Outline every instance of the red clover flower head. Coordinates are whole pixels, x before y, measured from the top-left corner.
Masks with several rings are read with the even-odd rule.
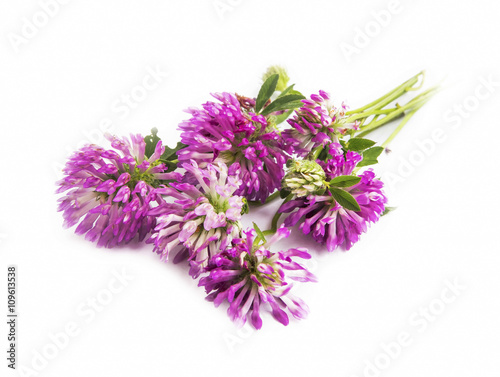
[[[288,157],[284,149],[280,134],[276,128],[269,125],[266,118],[251,111],[255,104],[255,100],[228,93],[212,94],[220,102],[208,102],[204,104],[202,109],[191,108],[186,111],[191,114],[191,118],[183,122],[179,125],[181,132],[181,141],[188,146],[178,152],[179,161],[186,161],[195,160],[202,169],[209,163],[223,162],[229,166],[234,163],[238,163],[240,167],[239,174],[241,181],[240,187],[235,191],[236,195],[244,196],[249,200],[258,200],[263,201],[274,191],[279,188],[284,174],[283,167]]]
[[[164,150],[160,140],[157,144],[154,152],[149,158],[144,155],[146,145],[142,135],[131,135],[129,139],[105,135],[111,143],[111,149],[105,149],[96,145],[86,145],[71,156],[63,169],[65,176],[58,183],[59,187],[57,193],[66,192],[65,196],[59,199],[58,211],[63,211],[64,227],[71,227],[77,224],[76,234],[85,234],[85,238],[101,246],[110,247],[129,242],[137,235],[140,241],[155,227],[155,218],[148,215],[149,210],[164,200],[154,192],[154,188],[158,187],[163,181],[182,178],[179,173],[167,172],[167,168],[159,159]]]
[[[217,307],[226,300],[229,304],[228,316],[240,326],[246,323],[248,316],[252,325],[257,329],[262,328],[262,320],[260,314],[263,307],[269,307],[274,318],[285,326],[289,324],[289,318],[284,309],[297,319],[306,318],[309,311],[308,306],[299,298],[291,294],[292,284],[287,279],[303,282],[317,282],[316,277],[300,264],[291,259],[295,257],[306,259],[312,258],[305,248],[293,248],[285,251],[275,252],[270,251],[269,247],[280,239],[288,236],[291,232],[282,226],[270,240],[260,245],[255,242],[256,233],[253,229],[243,232],[243,237],[233,239],[229,248],[215,256],[207,267],[208,275],[200,279],[199,285],[204,286],[208,295],[206,300],[213,301]]]

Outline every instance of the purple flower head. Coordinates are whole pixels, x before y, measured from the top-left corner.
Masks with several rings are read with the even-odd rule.
[[[190,275],[196,277],[207,264],[211,257],[227,247],[233,238],[240,236],[241,226],[239,221],[246,208],[246,202],[244,198],[233,194],[241,184],[239,166],[235,163],[228,169],[224,163],[208,164],[202,170],[195,161],[183,164],[183,168],[195,178],[197,184],[185,183],[170,183],[169,187],[160,188],[155,191],[160,194],[169,196],[175,199],[173,203],[165,203],[151,210],[149,214],[157,217],[157,226],[147,243],[154,243],[154,251],[159,254],[167,260],[170,252],[175,249],[179,251],[174,259],[175,263],[189,256],[191,268]]]
[[[293,127],[282,132],[282,136],[287,148],[290,152],[294,152],[299,156],[304,157],[315,148],[322,145],[325,146],[332,142],[338,142],[339,135],[344,135],[348,129],[358,129],[357,123],[346,123],[347,118],[345,114],[347,106],[343,103],[340,108],[334,107],[330,100],[330,95],[320,89],[319,95],[312,94],[309,99],[302,100],[303,106],[296,110],[294,116],[286,121]]]
[[[326,174],[327,178],[332,179],[338,176],[343,175],[350,175],[353,171],[357,164],[362,160],[362,156],[356,152],[351,151],[349,150],[344,153],[340,144],[338,143],[332,143],[328,145],[327,149],[329,157],[327,161],[322,161],[318,160],[317,163],[322,167]]]
[[[275,190],[279,188],[284,174],[283,167],[288,157],[284,150],[279,132],[267,123],[266,118],[250,111],[255,104],[254,100],[229,93],[212,94],[219,102],[208,102],[204,104],[202,109],[191,108],[186,111],[192,115],[190,119],[181,123],[179,127],[181,131],[181,141],[188,146],[178,152],[179,161],[196,161],[201,168],[205,167],[207,163],[222,162],[229,166],[234,163],[239,163],[241,183],[234,194],[243,196],[250,200],[259,200],[263,201]]]
[[[293,256],[305,259],[311,258],[306,249],[295,248],[275,253],[269,250],[269,246],[283,237],[287,237],[290,233],[288,229],[283,227],[267,242],[260,245],[254,243],[256,233],[253,229],[243,232],[245,237],[233,239],[232,243],[229,248],[214,257],[206,269],[209,275],[200,279],[199,286],[204,286],[208,295],[207,299],[218,306],[225,301],[229,302],[228,315],[241,327],[249,317],[251,324],[257,329],[262,328],[262,320],[260,314],[261,309],[270,309],[274,318],[285,326],[289,324],[289,318],[284,308],[296,318],[301,319],[306,317],[309,311],[307,305],[300,299],[289,293],[293,285],[285,280],[289,279],[302,282],[313,282],[317,281],[315,276],[298,263],[292,260]]]
[[[148,159],[145,155],[145,143],[143,137],[138,134],[122,139],[106,134],[106,138],[111,142],[111,149],[104,149],[96,145],[86,145],[71,156],[63,169],[65,176],[58,183],[59,187],[56,193],[67,192],[59,201],[58,211],[63,211],[64,226],[69,227],[78,224],[75,233],[84,234],[87,240],[96,241],[98,246],[110,247],[129,242],[138,234],[140,241],[155,227],[155,219],[147,214],[153,203],[163,203],[162,198],[154,192],[154,188],[159,186],[164,180],[181,179],[181,174],[173,172],[167,173],[167,167],[158,160],[164,150],[161,141],[157,143],[155,152]]]
[[[282,205],[279,211],[283,213],[290,213],[284,222],[285,226],[293,226],[300,222],[300,228],[305,235],[311,233],[313,238],[319,243],[326,244],[328,251],[334,251],[338,246],[348,251],[359,239],[361,234],[367,230],[368,224],[378,221],[385,208],[387,200],[382,190],[383,184],[380,180],[376,179],[373,170],[369,169],[358,175],[361,179],[359,183],[349,187],[342,188],[354,197],[360,207],[360,211],[348,210],[336,202],[328,190],[322,195],[310,195],[306,197],[296,198]],[[350,175],[356,165],[362,158],[358,153],[349,151],[344,156],[339,144],[331,144],[329,152],[333,157],[326,162],[316,161],[323,167],[328,181],[340,175]]]

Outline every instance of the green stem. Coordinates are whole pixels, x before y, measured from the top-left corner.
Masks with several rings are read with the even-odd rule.
[[[380,116],[378,115],[388,114],[395,110],[396,110],[396,108],[392,108],[390,109],[386,109],[378,110],[378,109],[360,113],[357,113],[351,116],[344,121],[347,123],[351,123],[356,120],[360,119],[364,119],[369,117],[373,115]]]
[[[278,223],[279,219],[280,218],[282,213],[279,212],[279,208],[278,210],[273,217],[271,225],[271,229],[264,231],[263,233],[267,235],[269,234],[273,234],[277,231],[278,227]],[[293,194],[289,194],[291,195],[288,195],[281,205],[285,204],[293,198]]]
[[[369,124],[363,127],[359,130],[360,132],[356,137],[362,137],[366,135],[376,129],[393,120],[397,117],[405,113],[405,111],[410,110],[418,109],[434,95],[438,88],[434,87],[429,89],[413,99],[403,106],[399,107],[399,108],[383,118],[379,120],[370,122]]]
[[[362,112],[366,110],[375,110],[383,108],[384,106],[393,101],[408,91],[413,90],[418,90],[423,83],[424,75],[424,71],[422,71],[388,93],[372,102],[360,108],[346,112],[346,115],[350,115],[355,114]],[[422,76],[422,80],[420,85],[416,87],[413,86],[419,81],[419,76]]]
[[[397,135],[403,128],[410,119],[417,111],[423,104],[422,105],[418,107],[406,114],[401,122],[398,126],[381,146],[385,148]]]
[[[278,211],[277,211],[274,216],[272,220],[271,227],[270,231],[274,233],[277,231],[278,222],[280,217],[281,217],[281,213]]]

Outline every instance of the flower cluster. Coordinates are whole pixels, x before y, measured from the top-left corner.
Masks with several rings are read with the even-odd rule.
[[[59,199],[58,210],[63,212],[64,227],[71,227],[77,224],[76,234],[85,234],[85,238],[90,241],[97,241],[98,246],[111,247],[130,242],[137,234],[139,240],[143,240],[148,233],[155,227],[156,219],[148,214],[153,205],[164,201],[154,190],[162,181],[181,178],[178,172],[167,172],[166,166],[158,160],[164,150],[161,141],[157,144],[154,152],[148,159],[145,155],[145,141],[141,135],[131,135],[129,140],[125,138],[121,139],[107,135],[113,149],[104,149],[95,145],[87,145],[72,155],[63,170],[65,177],[58,182],[59,187],[57,193],[67,192],[65,196]]]
[[[283,166],[288,158],[278,131],[272,126],[264,116],[255,114],[251,109],[256,105],[254,100],[229,93],[212,94],[219,102],[208,102],[203,105],[203,109],[190,108],[186,111],[192,115],[190,119],[183,122],[178,126],[181,131],[181,141],[188,146],[179,152],[179,161],[186,161],[194,160],[203,168],[208,163],[221,161],[228,165],[236,163],[240,164],[240,172],[241,184],[236,193],[250,200],[258,200],[263,201],[274,191],[279,188],[283,174]]]
[[[289,293],[293,285],[284,278],[302,282],[313,282],[317,281],[315,276],[297,262],[291,260],[294,256],[305,259],[312,258],[305,248],[294,248],[276,253],[269,251],[269,246],[282,238],[289,236],[290,232],[287,228],[280,228],[270,240],[263,244],[255,244],[256,233],[253,229],[245,232],[242,238],[233,239],[231,246],[213,258],[207,269],[209,275],[201,279],[199,285],[204,286],[208,294],[207,299],[214,302],[217,307],[226,300],[229,304],[228,314],[232,320],[241,326],[246,322],[248,316],[253,326],[257,329],[262,328],[262,320],[260,316],[260,310],[263,305],[269,306],[274,318],[285,326],[290,322],[287,313],[281,308],[286,308],[295,318],[302,319],[306,317],[309,311],[307,305],[300,299]]]
[[[321,195],[312,194],[305,197],[300,197],[283,204],[279,211],[285,213],[292,212],[284,221],[286,226],[293,226],[301,221],[300,228],[304,234],[312,233],[313,238],[318,242],[326,245],[328,251],[334,251],[338,246],[348,250],[359,240],[360,234],[367,231],[367,225],[371,222],[376,222],[384,211],[387,200],[382,190],[383,184],[380,180],[376,179],[373,172],[370,168],[359,175],[359,183],[343,189],[353,197],[359,205],[358,211],[345,208],[333,197],[332,193],[328,191]],[[342,175],[347,176],[351,174],[356,165],[362,158],[358,153],[349,151],[344,155],[339,144],[330,144],[329,153],[334,157],[326,162],[317,161],[323,166],[327,182]]]
[[[177,248],[181,248],[176,256],[176,261],[189,257],[191,268],[190,274],[196,278],[212,256],[227,248],[233,238],[239,236],[241,227],[240,222],[245,205],[245,198],[233,194],[241,184],[239,164],[234,164],[228,169],[224,163],[219,162],[218,165],[208,164],[205,169],[201,169],[194,160],[181,166],[196,179],[197,185],[176,182],[170,183],[169,187],[163,187],[156,190],[158,194],[174,198],[174,203],[165,203],[151,210],[149,214],[157,217],[157,225],[151,237],[147,242],[154,243],[154,251],[167,259],[170,252]]]
[[[76,232],[99,246],[112,247],[144,239],[163,260],[186,261],[190,274],[207,293],[207,299],[217,306],[225,303],[230,318],[240,326],[249,321],[257,330],[262,327],[263,313],[268,312],[281,324],[288,325],[291,317],[305,319],[309,310],[305,303],[291,293],[294,282],[316,282],[316,277],[296,260],[312,258],[307,249],[296,247],[281,251],[271,251],[275,243],[289,236],[293,226],[331,251],[338,248],[348,250],[359,240],[361,235],[388,210],[382,183],[369,166],[379,163],[377,158],[402,127],[398,127],[382,146],[362,137],[392,120],[402,118],[403,126],[437,89],[429,89],[404,105],[387,106],[404,93],[413,91],[422,74],[417,75],[375,101],[356,110],[347,111],[346,106],[334,107],[329,94],[321,90],[307,99],[288,82],[288,76],[283,67],[271,67],[264,76],[264,82],[257,96],[250,98],[231,93],[212,94],[216,100],[187,110],[191,117],[180,124],[181,140],[174,149],[163,146],[155,128],[149,136],[133,135],[126,139],[107,135],[111,147],[107,149],[96,145],[87,145],[71,155],[63,170],[64,178],[58,182],[59,206],[66,227],[76,226]],[[264,204],[279,197],[283,200],[268,229],[263,231],[254,223],[254,229],[244,230],[241,221],[252,205]],[[277,224],[283,214],[285,218],[280,228]]]
[[[304,157],[315,148],[321,146],[325,146],[333,142],[338,142],[340,136],[345,135],[348,130],[358,130],[358,125],[356,122],[348,123],[345,114],[346,110],[346,106],[343,102],[340,108],[336,108],[331,101],[330,96],[327,92],[320,90],[319,95],[315,94],[311,95],[309,100],[302,100],[303,106],[296,110],[294,116],[287,122],[293,127],[283,132],[283,137],[286,145],[299,156]]]

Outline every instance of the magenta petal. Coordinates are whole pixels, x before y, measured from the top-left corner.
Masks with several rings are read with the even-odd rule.
[[[262,320],[260,316],[259,310],[260,302],[259,298],[255,298],[253,304],[253,309],[250,317],[252,325],[258,330],[262,328]]]
[[[278,306],[274,300],[269,302],[271,306],[272,310],[272,314],[275,319],[279,322],[286,326],[289,324],[289,318],[287,314],[281,309]]]
[[[190,236],[191,237],[194,234],[198,226],[196,222],[194,221],[189,221],[184,224],[184,225],[181,230],[178,237],[180,242],[186,242]]]

